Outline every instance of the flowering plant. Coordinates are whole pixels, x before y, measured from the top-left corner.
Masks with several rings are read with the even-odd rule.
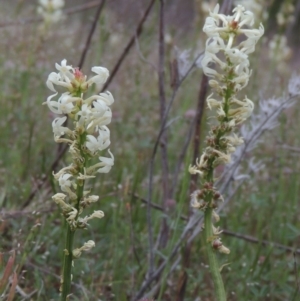
[[[243,144],[243,139],[234,133],[235,129],[250,116],[254,108],[253,102],[246,96],[242,99],[237,95],[248,83],[251,73],[248,55],[254,51],[257,42],[264,32],[262,24],[256,29],[247,28],[254,24],[253,14],[240,5],[235,8],[231,17],[219,13],[219,4],[214,9],[206,20],[203,30],[208,36],[205,52],[202,62],[203,72],[213,78],[208,82],[218,97],[214,98],[212,93],[207,99],[208,108],[215,110],[217,123],[212,126],[206,140],[207,146],[200,159],[196,161],[196,165],[188,167],[191,174],[200,174],[203,181],[203,186],[201,190],[196,190],[191,196],[191,206],[204,211],[204,230],[210,268],[215,286],[218,300],[226,300],[226,295],[216,258],[214,250],[229,254],[230,250],[222,244],[220,237],[221,231],[213,225],[212,220],[219,221],[219,217],[215,211],[218,206],[218,202],[224,199],[214,186],[214,170],[218,165],[230,163],[232,154],[238,145]],[[237,37],[242,35],[243,39],[240,43]]]
[[[96,173],[108,173],[114,163],[114,158],[109,149],[108,152],[110,157],[99,156],[101,152],[109,147],[110,143],[110,132],[107,126],[111,121],[112,114],[110,106],[114,101],[113,95],[109,92],[102,93],[85,98],[84,95],[91,87],[94,84],[101,87],[106,81],[109,75],[108,69],[101,67],[93,67],[92,71],[97,74],[88,80],[84,74],[78,69],[68,65],[66,60],[62,60],[61,65],[56,64],[57,73],[55,72],[50,73],[47,82],[48,88],[55,93],[47,98],[46,104],[53,113],[66,116],[56,117],[52,123],[52,127],[54,135],[54,140],[58,143],[66,143],[70,146],[69,151],[73,162],[52,175],[57,180],[62,192],[56,194],[52,197],[61,209],[67,223],[67,234],[66,243],[64,251],[64,261],[62,281],[62,300],[66,300],[70,292],[71,282],[71,267],[74,259],[79,257],[83,251],[89,251],[96,244],[91,240],[87,242],[80,248],[73,249],[73,244],[74,234],[77,229],[85,228],[90,220],[94,218],[102,218],[105,214],[99,210],[94,211],[91,215],[83,217],[81,215],[84,209],[92,203],[98,201],[99,197],[95,195],[90,195],[91,191],[85,188],[85,184],[88,179],[94,178]],[[100,162],[91,165],[91,158],[98,157]],[[65,91],[58,97],[58,90],[60,86]],[[69,127],[65,124],[67,120],[71,122]]]

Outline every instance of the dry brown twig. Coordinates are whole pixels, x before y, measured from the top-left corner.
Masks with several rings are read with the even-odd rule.
[[[167,127],[168,116],[171,108],[175,100],[178,91],[182,84],[193,69],[195,67],[196,63],[203,54],[202,52],[198,55],[197,55],[193,62],[182,78],[178,82],[176,87],[174,87],[173,92],[167,105],[165,115],[158,134],[156,139],[154,145],[149,164],[149,177],[148,184],[147,207],[147,212],[148,236],[149,234],[149,228],[153,229],[152,228],[151,221],[151,212],[152,194],[153,180],[154,166],[154,162],[157,152],[161,136]],[[146,278],[142,284],[140,289],[132,301],[136,301],[142,297],[147,288],[153,281],[159,277],[161,273],[164,269],[167,263],[166,259],[160,265],[152,274],[151,276]],[[173,249],[168,259],[171,260],[176,254],[181,244],[181,243],[188,231],[193,228],[194,223],[199,219],[195,219],[197,220],[193,220],[187,224],[180,238]]]

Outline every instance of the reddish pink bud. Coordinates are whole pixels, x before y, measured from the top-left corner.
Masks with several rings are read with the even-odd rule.
[[[74,74],[75,78],[78,82],[83,82],[85,80],[85,76],[84,75],[79,69],[80,68],[75,68]]]

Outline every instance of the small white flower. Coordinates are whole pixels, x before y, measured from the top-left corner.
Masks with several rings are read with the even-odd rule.
[[[98,86],[99,86],[103,85],[106,81],[109,75],[109,72],[107,68],[101,67],[96,66],[91,69],[91,70],[98,75],[94,76],[87,81],[87,85],[88,83],[90,85],[94,83]]]
[[[68,221],[70,225],[75,225],[75,220],[77,216],[78,212],[78,210],[76,208],[72,207],[71,206],[71,211],[67,213],[67,221]]]
[[[111,122],[112,114],[111,110],[108,107],[108,109],[103,115],[98,117],[93,120],[93,126],[104,126],[110,123]]]
[[[87,216],[86,216],[83,218],[79,217],[77,222],[77,226],[80,228],[84,228],[88,225],[88,221],[95,218],[99,218],[100,219],[104,217],[104,215],[103,211],[99,210],[95,210],[91,215]]]
[[[63,124],[67,119],[66,115],[65,117],[58,117],[53,120],[52,125],[53,132],[55,137],[59,137],[67,133],[69,133],[70,135],[71,131],[66,127],[62,126]]]
[[[219,222],[220,221],[220,217],[219,216],[214,209],[212,212],[212,216],[215,221],[215,222]]]
[[[58,100],[58,107],[60,111],[64,114],[68,114],[71,113],[74,107],[73,102],[74,102],[80,99],[81,98],[76,97],[72,97],[68,92],[64,93],[63,93],[61,97]]]
[[[85,103],[91,105],[92,102],[95,101],[99,102],[102,106],[110,106],[114,101],[114,99],[112,95],[109,91],[105,91],[107,92],[100,93],[99,95],[94,95],[88,98],[84,101]],[[94,102],[93,105],[95,104]]]
[[[226,88],[227,87],[223,86],[217,81],[213,79],[211,79],[210,81],[209,79],[209,84],[211,88],[213,88],[217,93],[222,94],[222,93]]]
[[[92,110],[92,114],[94,118],[98,118],[102,117],[105,113],[106,111],[110,111],[110,109],[104,101],[100,99],[96,100],[98,101],[93,102],[94,109],[93,107]]]
[[[58,193],[54,195],[53,194],[52,198],[55,202],[59,200],[60,200],[64,201],[66,197],[66,195],[62,193]]]
[[[58,193],[54,195],[53,194],[52,198],[56,204],[57,204],[61,207],[63,211],[68,210],[70,209],[70,205],[66,204],[65,201],[64,201],[67,196],[65,194],[61,193]]]
[[[218,108],[223,105],[222,104],[220,101],[219,101],[215,99],[211,98],[213,94],[213,93],[208,96],[206,101],[207,101],[208,108],[210,109],[214,108]]]
[[[57,92],[56,89],[55,89],[53,84],[59,82],[61,79],[60,75],[54,72],[51,72],[48,77],[47,81],[46,82],[47,87],[52,91],[55,92]]]
[[[97,202],[99,200],[99,196],[93,195],[89,196],[84,198],[84,202],[88,203]]]
[[[217,156],[216,160],[215,158],[215,163],[220,164],[229,164],[231,161],[231,155],[229,154],[224,153],[218,150],[214,149],[213,152],[213,154]]]
[[[238,124],[246,120],[252,114],[254,107],[254,105],[252,101],[245,96],[244,100],[242,101],[235,99],[231,100],[231,104],[237,104],[239,107],[231,109],[229,111],[228,115],[236,120],[236,124]]]
[[[73,181],[69,180],[72,176],[73,175],[69,174],[66,173],[60,176],[58,181],[62,191],[66,191],[67,186],[69,188],[70,188],[72,184],[72,182]]]
[[[99,161],[100,159],[101,163],[99,163],[99,166],[104,166],[96,171],[99,173],[108,173],[111,169],[114,164],[114,157],[112,153],[111,153],[109,149],[108,151],[111,156],[111,158],[103,157],[99,157]]]
[[[207,155],[205,152],[201,155],[200,159],[196,159],[196,166],[200,169],[205,169],[207,166]]]
[[[71,88],[72,90],[72,86],[70,82],[65,82],[58,73],[53,72],[49,74],[46,84],[49,89],[54,92],[57,92],[54,86],[54,84],[60,86],[64,87],[70,90]]]
[[[189,173],[194,175],[197,174],[202,175],[203,173],[203,172],[199,170],[197,166],[194,166],[190,165],[188,169]]]
[[[99,210],[95,210],[93,214],[91,214],[90,218],[99,218],[100,219],[104,217],[104,215],[103,211]]]
[[[225,111],[224,110],[222,105],[220,105],[216,112],[218,117],[225,117],[226,115]]]
[[[50,100],[55,97],[58,93],[56,93],[48,97],[46,102],[42,103],[45,104],[47,104],[48,107],[53,113],[58,114],[62,114],[61,110],[58,108],[58,104],[57,101]]]
[[[76,259],[80,257],[82,253],[80,249],[78,248],[74,249],[72,252],[73,258],[77,258]]]
[[[80,248],[75,249],[72,251],[73,257],[78,258],[79,258],[82,252],[85,251],[90,251],[94,246],[95,248],[95,242],[91,240],[87,241],[89,242],[84,243],[84,245]]]
[[[216,236],[220,235],[223,231],[218,228],[220,227],[214,227],[216,226],[212,225],[213,235]]]
[[[262,24],[260,24],[259,29],[252,29],[250,30],[244,29],[240,32],[244,34],[249,38],[239,44],[239,47],[241,51],[247,54],[251,53],[255,51],[255,46],[258,41],[262,36],[264,33],[264,28]]]
[[[114,100],[113,95],[108,91],[104,91],[106,92],[100,93],[99,97],[100,96],[98,99],[104,101],[109,107],[113,102],[114,104]]]
[[[94,246],[95,248],[95,242],[92,240],[87,241],[89,242],[84,243],[83,247],[81,248],[83,251],[87,251],[91,250]]]
[[[73,207],[68,204],[64,201],[66,197],[66,195],[62,193],[56,193],[52,198],[57,205],[59,205],[62,210],[62,212],[66,215],[70,215],[68,214],[72,211],[73,213]]]
[[[99,128],[98,135],[99,133],[98,137],[94,137],[93,135],[87,135],[87,139],[86,146],[92,153],[106,149],[110,144],[110,133],[109,129],[105,126],[102,126]]]
[[[202,191],[198,190],[197,190],[195,191],[191,194],[191,199],[190,204],[192,208],[202,208],[202,210],[205,206],[205,204],[204,200],[201,199],[199,203],[199,193]]]
[[[77,97],[73,97],[67,92],[66,92],[61,95],[61,97],[57,100],[59,101],[52,101],[51,99],[57,95],[57,93],[48,97],[46,103],[51,111],[56,114],[67,114],[71,113],[74,107],[73,102],[74,102],[81,99]]]
[[[68,60],[64,59],[61,61],[61,65],[60,66],[57,62],[55,65],[56,68],[59,72],[59,74],[62,80],[68,83],[70,83],[75,78],[74,75],[74,69],[72,66],[68,65],[67,66],[67,61]]]
[[[105,157],[99,157],[100,163],[98,163],[88,168],[87,172],[90,174],[94,172],[97,168],[97,172],[102,173],[108,173],[111,169],[114,164],[114,157],[112,153],[108,149],[109,155],[110,153],[111,158]]]
[[[226,247],[222,244],[218,249],[219,252],[224,254],[228,254],[226,255],[230,254],[230,249]]]
[[[237,65],[241,64],[249,66],[248,55],[239,50],[240,49],[234,48],[230,48],[232,49],[225,49],[224,53],[227,58],[229,59],[232,64]]]
[[[81,110],[76,114],[76,117],[80,116],[79,120],[79,124],[81,125],[85,124],[89,124],[91,120],[92,116],[92,113],[90,105],[84,104],[81,106]]]
[[[244,142],[244,141],[242,137],[238,137],[234,132],[231,136],[225,136],[221,139],[227,141],[229,143],[234,146],[242,145]]]

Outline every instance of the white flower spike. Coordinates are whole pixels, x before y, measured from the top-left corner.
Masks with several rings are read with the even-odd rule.
[[[68,224],[67,231],[67,238],[77,230],[86,228],[89,220],[96,218],[100,219],[104,217],[104,213],[100,210],[96,210],[90,215],[83,217],[81,215],[84,209],[93,203],[98,201],[99,197],[94,195],[90,195],[91,191],[84,189],[86,182],[95,177],[97,173],[108,173],[114,164],[114,157],[110,150],[108,150],[110,157],[103,156],[103,151],[107,149],[110,145],[110,131],[107,125],[111,122],[112,114],[110,106],[115,101],[112,95],[109,91],[94,95],[85,98],[86,91],[91,95],[90,87],[94,84],[100,86],[105,83],[109,75],[108,69],[101,67],[93,67],[92,71],[98,74],[89,79],[77,68],[68,65],[67,60],[63,59],[60,64],[55,64],[57,72],[50,73],[47,80],[46,85],[54,94],[49,96],[44,104],[46,104],[51,112],[60,115],[52,121],[52,128],[54,135],[54,140],[58,143],[66,143],[70,146],[69,151],[72,161],[70,165],[53,174],[54,178],[58,183],[62,192],[54,195],[52,199],[60,208],[64,217]],[[83,251],[88,251],[96,245],[92,240],[87,242],[80,248],[73,250],[73,240],[66,239],[66,247],[64,250],[64,269],[71,271],[72,265],[72,256],[68,256],[73,253],[73,258],[78,258]],[[71,282],[71,275],[64,275],[64,279],[62,279],[62,292],[66,296],[70,294],[70,285],[64,285]],[[101,161],[93,166],[89,166],[92,158],[97,157]],[[45,0],[44,4],[49,3]],[[53,0],[53,5],[56,5]]]

